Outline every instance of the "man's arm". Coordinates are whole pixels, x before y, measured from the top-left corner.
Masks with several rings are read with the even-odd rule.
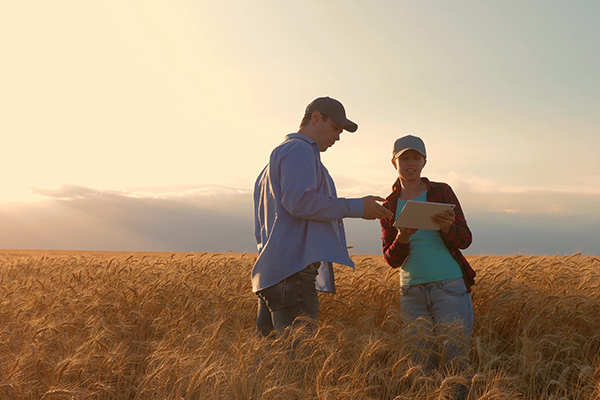
[[[280,163],[281,202],[283,206],[293,217],[323,221],[332,221],[347,217],[360,217],[364,212],[364,206],[361,199],[348,199],[329,196],[317,193],[318,175],[318,164],[312,149],[301,147],[295,147],[284,155]]]
[[[280,164],[280,176],[282,199],[282,205],[293,217],[324,221],[331,221],[349,217],[372,219],[380,218],[392,213],[378,204],[377,200],[381,201],[385,200],[376,196],[370,196],[360,199],[355,198],[349,199],[325,195],[317,193],[318,177],[318,163],[311,149],[297,147],[284,156]]]

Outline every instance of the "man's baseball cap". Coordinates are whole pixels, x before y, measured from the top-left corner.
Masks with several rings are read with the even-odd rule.
[[[414,150],[420,153],[426,158],[426,151],[424,142],[418,137],[410,135],[407,135],[396,140],[394,144],[393,153],[393,159],[395,159],[401,155],[408,150]]]
[[[349,132],[354,132],[358,129],[358,125],[346,118],[345,110],[342,104],[338,101],[329,97],[321,97],[312,101],[306,108],[305,114],[311,114],[316,111],[326,115]]]

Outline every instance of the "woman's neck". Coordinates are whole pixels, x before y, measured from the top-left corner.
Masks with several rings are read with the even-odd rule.
[[[407,181],[401,178],[400,181],[402,188],[402,192],[400,198],[403,200],[411,200],[419,196],[426,190],[427,186],[425,182],[422,179]]]

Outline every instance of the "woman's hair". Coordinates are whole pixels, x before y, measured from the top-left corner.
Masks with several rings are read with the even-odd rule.
[[[309,123],[312,117],[312,114],[306,113],[303,118],[301,122],[300,127],[301,128]],[[320,113],[323,118],[323,120],[325,123],[328,119],[328,115],[321,113]]]

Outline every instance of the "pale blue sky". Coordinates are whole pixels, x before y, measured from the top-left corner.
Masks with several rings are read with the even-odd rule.
[[[432,179],[447,181],[455,188],[468,216],[483,235],[473,252],[548,251],[548,242],[569,236],[569,244],[560,243],[562,253],[585,243],[584,250],[598,253],[599,240],[587,239],[589,232],[600,231],[600,157],[596,156],[600,143],[600,6],[597,1],[178,1],[31,1],[0,4],[0,46],[4,60],[0,67],[0,131],[5,149],[0,166],[5,172],[0,207],[0,217],[13,219],[15,232],[27,224],[21,215],[34,206],[40,233],[61,217],[43,218],[40,210],[58,207],[52,191],[66,184],[90,189],[81,199],[96,191],[136,199],[194,198],[203,211],[211,200],[217,208],[222,197],[207,198],[208,186],[245,197],[273,148],[287,134],[296,130],[307,102],[324,94],[340,99],[359,128],[357,134],[342,134],[342,140],[322,156],[343,196],[387,195],[395,173],[389,161],[393,140],[408,133],[424,138],[430,155],[424,174]],[[109,223],[96,234],[141,238],[131,244],[132,248],[174,246],[176,242],[145,241],[143,228]],[[518,222],[528,221],[531,228],[558,232],[549,238],[530,233],[532,244],[502,246],[490,237],[510,237]],[[0,240],[0,247],[87,246],[74,238],[53,244],[31,240],[24,233],[22,241]],[[91,207],[74,220],[67,206],[58,214],[71,221],[63,230],[98,217]],[[360,225],[355,229],[376,232],[376,225]],[[566,225],[582,220],[581,232]],[[197,220],[201,230],[212,229],[201,219]],[[368,249],[375,248],[379,238],[369,239]],[[90,232],[88,248],[98,245]],[[247,248],[240,241],[225,246]]]

